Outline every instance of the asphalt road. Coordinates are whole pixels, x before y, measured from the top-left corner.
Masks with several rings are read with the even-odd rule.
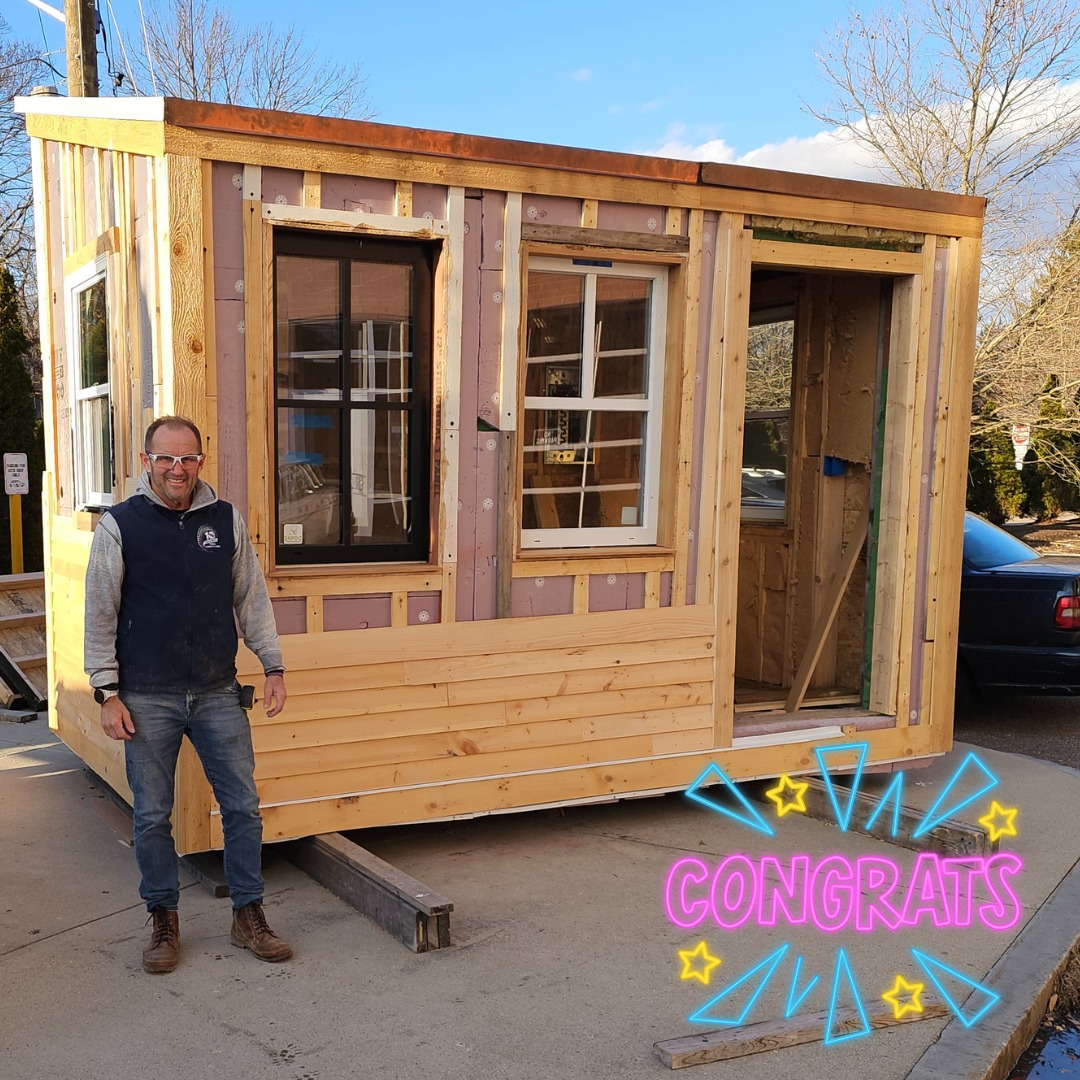
[[[954,735],[957,740],[1000,751],[1024,754],[1080,769],[1080,697],[1034,696],[984,696],[975,700],[967,713],[956,718]]]

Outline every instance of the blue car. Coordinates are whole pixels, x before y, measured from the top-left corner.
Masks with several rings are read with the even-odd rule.
[[[962,709],[977,692],[1080,694],[1080,556],[1042,555],[1012,535],[970,512],[965,515],[957,665],[957,705]]]

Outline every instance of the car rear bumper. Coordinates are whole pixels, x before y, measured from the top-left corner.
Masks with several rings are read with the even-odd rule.
[[[977,646],[961,644],[959,648],[959,657],[978,689],[1022,693],[1080,694],[1080,646],[1062,648]]]

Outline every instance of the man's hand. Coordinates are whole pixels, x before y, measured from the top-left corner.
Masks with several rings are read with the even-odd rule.
[[[135,731],[134,725],[129,711],[118,696],[112,696],[101,707],[101,725],[104,731],[112,740],[130,740]]]
[[[266,676],[264,688],[263,704],[267,717],[273,717],[282,711],[287,697],[284,678],[281,674],[271,674]]]

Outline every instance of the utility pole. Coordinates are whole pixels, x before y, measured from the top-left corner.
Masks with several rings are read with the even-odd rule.
[[[97,22],[96,0],[67,0],[65,7],[67,71],[67,86],[68,96],[97,97],[99,93],[96,41]]]

